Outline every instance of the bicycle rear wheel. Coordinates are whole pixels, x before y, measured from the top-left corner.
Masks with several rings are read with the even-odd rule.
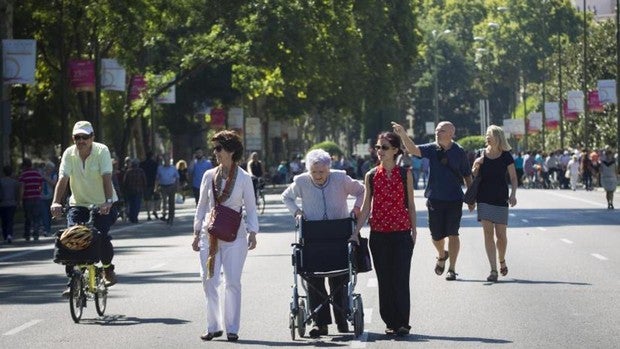
[[[96,282],[96,288],[94,296],[96,311],[99,316],[103,316],[105,312],[107,305],[107,296],[108,292],[105,283],[104,279],[102,276],[102,270],[98,269],[97,273]]]
[[[86,299],[84,291],[84,286],[83,279],[81,274],[76,274],[72,276],[70,286],[70,310],[72,319],[75,323],[79,323],[83,313],[83,307],[84,309]]]

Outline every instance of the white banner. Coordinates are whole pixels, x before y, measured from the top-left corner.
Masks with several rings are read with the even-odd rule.
[[[269,124],[268,130],[268,134],[269,138],[281,137],[282,133],[282,126],[280,121],[270,121]]]
[[[599,100],[602,104],[609,103],[617,103],[616,84],[616,80],[598,80],[598,86]]]
[[[297,127],[294,125],[288,125],[287,128],[288,139],[292,141],[297,140],[299,139],[298,134],[298,127]]]
[[[228,114],[228,127],[232,129],[243,129],[243,121],[244,113],[243,115],[243,110],[244,109],[235,107],[236,108],[230,108]]]
[[[426,134],[429,135],[434,135],[435,133],[435,123],[433,122],[426,122],[425,125]]]
[[[548,124],[555,123],[559,123],[560,118],[560,114],[559,103],[557,102],[546,102],[545,105],[545,115],[546,123]]]
[[[246,148],[248,151],[257,150],[262,150],[261,125],[259,118],[245,118],[245,138]]]
[[[572,90],[567,92],[567,113],[584,113],[584,93],[580,90]]]
[[[120,65],[116,59],[101,59],[101,87],[103,90],[124,91],[126,90],[126,70]]]
[[[168,90],[159,95],[159,96],[155,98],[155,103],[162,104],[175,104],[176,102],[176,85],[172,85]],[[175,80],[175,76],[172,76],[170,80],[168,82]],[[156,77],[158,80],[162,78],[161,76],[157,75]]]
[[[35,82],[36,56],[36,40],[20,40],[4,39],[2,42],[3,76],[3,84],[7,85],[16,84],[28,84],[33,85]]]
[[[542,113],[540,112],[531,112],[528,116],[528,122],[529,120],[528,127],[528,131],[535,132],[539,132],[542,128]]]
[[[524,135],[525,131],[525,127],[523,119],[504,119],[503,122],[503,131],[512,135],[520,136]]]

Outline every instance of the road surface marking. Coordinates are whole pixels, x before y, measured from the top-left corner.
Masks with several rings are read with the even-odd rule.
[[[378,282],[376,278],[370,278],[367,283],[367,287],[372,288],[376,287],[378,286]]]
[[[352,348],[365,348],[367,343],[368,335],[368,333],[367,332],[363,332],[358,339],[351,341],[350,346]]]
[[[591,255],[596,258],[600,260],[601,260],[605,261],[609,259],[601,255],[596,253],[592,253]]]
[[[521,221],[525,223],[529,223],[529,220],[525,219],[521,219]]]
[[[537,229],[542,231],[546,231],[548,229],[541,227],[537,227]]]
[[[163,262],[165,263],[160,263],[155,265],[150,268],[151,269],[157,269],[162,267],[168,263]]]
[[[561,241],[563,241],[565,243],[569,244],[573,244],[573,241],[566,239],[561,239]]]
[[[372,323],[372,318],[373,308],[364,308],[364,323],[368,324]]]
[[[597,207],[601,207],[602,206],[602,202],[589,200],[573,196],[557,193],[553,191],[547,191],[547,193],[553,195],[569,199],[581,201],[585,203],[587,203]]]
[[[41,319],[34,319],[36,320],[32,320],[24,324],[9,331],[4,333],[3,335],[7,336],[16,334],[28,328],[33,326],[42,321]]]

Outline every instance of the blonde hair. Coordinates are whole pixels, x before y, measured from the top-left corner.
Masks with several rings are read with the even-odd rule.
[[[507,140],[505,136],[505,134],[502,128],[496,125],[490,125],[487,129],[487,133],[491,133],[493,137],[495,137],[498,141],[500,150],[503,151],[509,151],[512,149]]]
[[[179,160],[176,165],[176,167],[178,170],[182,170],[187,169],[187,164],[185,160]]]

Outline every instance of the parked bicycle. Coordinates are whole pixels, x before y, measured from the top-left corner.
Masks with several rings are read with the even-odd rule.
[[[85,308],[89,299],[94,300],[96,311],[99,316],[103,316],[107,306],[108,289],[104,279],[103,267],[100,262],[100,234],[93,225],[94,215],[99,209],[95,206],[91,206],[89,221],[81,225],[76,225],[58,232],[55,244],[54,259],[55,263],[74,265],[70,278],[69,293],[70,313],[74,323],[79,323]]]

